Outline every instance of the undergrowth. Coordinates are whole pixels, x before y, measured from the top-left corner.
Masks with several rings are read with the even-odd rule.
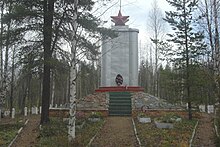
[[[56,118],[52,118],[48,124],[43,126],[40,132],[40,135],[38,143],[36,146],[42,147],[52,147],[50,146],[56,147],[67,146],[65,147],[72,146],[86,146],[89,142],[92,137],[96,134],[100,127],[104,122],[103,118],[102,120],[98,122],[91,122],[85,119],[81,120],[77,120],[76,124],[81,124],[81,122],[85,121],[85,123],[82,128],[76,128],[76,137],[72,143],[70,144],[68,141],[68,130],[67,125],[68,127],[68,122],[63,122],[63,120],[61,119]]]
[[[23,123],[19,122],[14,123],[16,124],[1,124],[0,127],[0,146],[8,146],[12,140],[13,140],[16,135],[18,131],[23,125]]]

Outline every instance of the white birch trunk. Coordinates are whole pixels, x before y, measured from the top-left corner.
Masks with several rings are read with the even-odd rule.
[[[69,142],[72,142],[74,140],[75,136],[75,124],[76,116],[75,118],[76,110],[76,39],[77,21],[77,10],[78,0],[74,0],[74,7],[73,22],[71,24],[72,30],[73,28],[73,33],[71,45],[71,56],[70,79],[70,102],[69,119],[68,134],[68,138]]]
[[[2,109],[4,102],[3,86],[3,43],[2,38],[0,41],[0,109]],[[1,19],[2,21],[2,19],[4,12],[3,13],[4,7],[4,3],[2,3],[1,8]],[[1,21],[1,25],[0,34],[1,37],[3,36],[3,22]]]

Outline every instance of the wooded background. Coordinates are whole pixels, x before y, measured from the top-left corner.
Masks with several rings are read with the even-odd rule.
[[[0,85],[1,107],[5,109],[12,109],[13,106],[22,114],[25,106],[29,107],[42,105],[42,95],[44,71],[44,65],[48,65],[49,69],[49,76],[45,77],[50,80],[49,85],[50,104],[64,105],[69,103],[70,59],[69,49],[71,45],[72,40],[76,39],[76,67],[77,71],[76,88],[77,99],[93,93],[95,89],[99,87],[100,79],[100,43],[103,37],[115,37],[118,35],[108,29],[101,27],[104,23],[99,16],[95,16],[93,5],[98,3],[102,7],[106,7],[111,4],[111,0],[100,1],[88,0],[80,0],[78,5],[77,30],[74,39],[71,33],[73,31],[70,25],[73,18],[73,14],[72,10],[73,2],[64,0],[49,0],[48,5],[48,13],[43,9],[45,1],[13,0],[1,0],[0,5],[1,14],[0,25]],[[146,92],[156,96],[167,100],[172,103],[184,103],[189,102],[193,104],[213,104],[219,101],[220,97],[219,87],[220,83],[220,75],[219,32],[220,0],[166,0],[174,9],[169,12],[163,12],[158,6],[155,0],[150,11],[149,16],[145,18],[147,22],[146,27],[151,30],[149,42],[139,47],[140,54],[139,81],[139,85],[143,87]],[[51,33],[51,42],[49,50],[47,51],[48,57],[46,61],[45,57],[45,32],[49,33],[49,29]],[[47,21],[51,20],[51,29],[45,28]],[[166,31],[169,26],[171,32]]]

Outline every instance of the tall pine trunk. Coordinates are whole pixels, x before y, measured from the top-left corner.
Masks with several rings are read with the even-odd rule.
[[[185,28],[184,34],[185,36],[185,43],[186,59],[186,88],[187,92],[186,95],[187,93],[188,109],[188,115],[190,121],[192,118],[191,103],[190,87],[189,79],[190,77],[189,61],[190,61],[189,51],[188,36],[189,36],[186,27],[187,29],[187,24],[186,19],[187,21],[186,15],[184,15],[184,19],[185,23],[184,22]],[[184,14],[186,14],[186,7],[185,3],[186,4],[185,0],[184,1]]]
[[[50,91],[50,73],[51,67],[50,62],[52,55],[51,42],[52,44],[52,27],[54,8],[54,0],[44,0],[44,7],[43,5],[44,13],[44,21],[43,32],[44,40],[43,44],[44,48],[44,63],[43,70],[44,68],[43,77],[43,81],[42,100],[42,107],[41,120],[41,124],[45,124],[45,123],[49,122],[49,109]]]
[[[75,136],[75,125],[76,115],[75,117],[76,111],[76,40],[77,22],[77,12],[78,0],[74,0],[74,8],[73,13],[74,11],[73,18],[73,22],[71,24],[72,30],[73,28],[73,33],[71,45],[71,56],[70,79],[70,102],[69,119],[68,134],[68,138],[69,142],[72,142],[74,140]]]

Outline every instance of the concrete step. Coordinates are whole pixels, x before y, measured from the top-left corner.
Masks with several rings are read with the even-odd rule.
[[[109,95],[109,115],[113,115],[117,116],[124,115],[131,115],[131,108],[132,110],[131,103],[131,94],[128,92],[110,92]]]

